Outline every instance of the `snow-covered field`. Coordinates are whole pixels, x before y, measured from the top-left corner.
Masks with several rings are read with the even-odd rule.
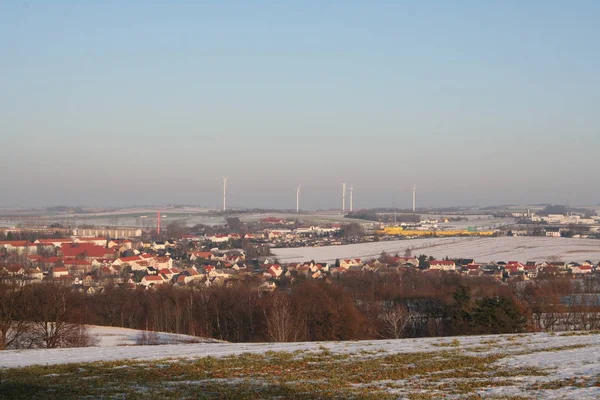
[[[391,254],[403,255],[406,249],[411,249],[413,255],[424,254],[438,258],[448,257],[455,258],[473,258],[478,262],[506,261],[513,260],[524,262],[529,261],[544,261],[550,259],[555,259],[567,262],[571,261],[580,262],[587,260],[600,261],[600,240],[586,239],[534,237],[462,238],[449,238],[414,239],[335,246],[276,249],[271,250],[281,262],[302,262],[312,260],[326,262],[333,262],[337,259],[357,258],[368,259],[377,257],[384,251]]]
[[[193,390],[209,385],[228,387],[245,384],[267,389],[271,385],[281,385],[277,377],[260,372],[267,369],[277,374],[296,374],[293,370],[281,370],[283,364],[289,363],[296,368],[299,380],[306,368],[323,368],[319,362],[332,363],[330,368],[339,368],[339,374],[348,374],[349,382],[342,382],[345,391],[362,390],[390,395],[394,398],[409,398],[410,394],[421,393],[424,398],[471,398],[475,396],[482,398],[544,398],[593,399],[600,398],[600,335],[597,331],[583,333],[496,335],[460,337],[343,342],[235,344],[229,343],[209,343],[148,346],[109,346],[92,348],[6,351],[0,352],[0,374],[7,375],[0,382],[0,389],[11,375],[2,368],[108,361],[106,371],[121,371],[120,376],[137,368],[149,370],[149,377],[158,368],[161,377],[160,388],[166,390],[172,385]],[[98,374],[98,364],[77,364],[78,375],[87,372],[92,375],[84,379],[112,379]],[[312,376],[310,388],[321,390],[329,384],[322,376]],[[58,372],[35,378],[50,385],[53,379],[61,379],[61,369],[57,368]],[[235,363],[237,359],[230,356],[243,357],[245,361],[223,375],[229,363]],[[219,359],[226,358],[227,362],[209,361],[205,364],[191,364],[210,356]],[[148,381],[135,381],[132,390],[138,391],[141,386],[152,384]],[[285,385],[306,385],[306,380],[294,382],[285,379]],[[194,372],[199,378],[211,375],[211,379],[188,380]],[[169,375],[168,368],[176,369],[181,378]],[[82,384],[84,378],[72,377]],[[97,390],[97,385],[91,385],[90,390]],[[207,364],[215,370],[205,370]],[[13,376],[23,376],[17,370]],[[144,391],[157,388],[148,386]],[[239,370],[248,367],[247,373]],[[168,376],[173,382],[164,381]]]
[[[88,327],[88,333],[98,339],[97,347],[131,346],[135,345],[144,340],[143,331],[132,329],[116,327],[98,326],[93,325]],[[159,332],[146,332],[146,336],[145,340],[153,340],[160,344],[175,344],[188,343],[211,342],[216,342],[212,339],[206,339],[198,337],[185,335]]]

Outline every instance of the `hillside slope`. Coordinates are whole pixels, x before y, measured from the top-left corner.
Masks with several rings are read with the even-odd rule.
[[[14,398],[25,395],[34,397],[50,390],[64,398],[87,395],[98,397],[125,396],[129,397],[144,396],[152,398],[257,398],[342,398],[352,396],[363,398],[466,398],[474,395],[486,398],[559,398],[588,399],[600,398],[600,335],[597,331],[573,334],[534,334],[344,342],[252,344],[215,343],[173,344],[154,346],[114,346],[89,348],[16,351],[0,352],[0,392]]]

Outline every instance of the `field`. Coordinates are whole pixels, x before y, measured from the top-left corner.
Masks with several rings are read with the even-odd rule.
[[[9,351],[0,352],[0,397],[9,399],[32,398],[150,398],[250,399],[263,398],[294,399],[352,398],[369,399],[463,399],[478,398],[501,399],[594,399],[600,397],[600,332],[582,332],[578,333],[509,335],[346,342],[255,344],[210,343],[155,346],[122,346],[76,349]]]
[[[301,262],[313,260],[327,262],[333,262],[337,259],[357,258],[368,259],[378,257],[382,251],[392,254],[398,253],[402,256],[406,249],[411,249],[413,255],[424,254],[438,258],[448,257],[455,258],[473,258],[479,262],[504,261],[514,260],[519,261],[542,261],[550,259],[581,262],[587,260],[600,261],[600,240],[587,239],[533,237],[462,238],[451,238],[413,239],[345,245],[340,246],[273,249],[273,252],[281,262]]]
[[[199,343],[204,342],[213,343],[218,341],[212,339],[208,339],[180,334],[176,334],[159,332],[148,332],[132,329],[115,327],[97,326],[88,326],[89,334],[98,339],[97,347],[133,346],[143,341],[147,342],[152,341],[160,345],[169,344],[194,343]]]

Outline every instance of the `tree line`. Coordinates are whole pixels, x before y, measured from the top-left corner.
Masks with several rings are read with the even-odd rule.
[[[302,280],[293,283],[284,279],[274,292],[266,292],[259,290],[260,282],[251,280],[220,286],[177,287],[166,285],[153,289],[127,289],[114,286],[90,295],[53,283],[45,283],[22,286],[4,281],[0,285],[0,348],[65,347],[93,343],[82,324],[91,324],[186,334],[237,342],[251,342],[328,341],[529,332],[545,330],[586,329],[600,329],[600,285],[597,278],[579,279],[551,276],[518,284],[506,284],[488,278],[464,277],[448,273],[430,274],[409,270],[384,276],[371,273],[351,274],[332,280]]]

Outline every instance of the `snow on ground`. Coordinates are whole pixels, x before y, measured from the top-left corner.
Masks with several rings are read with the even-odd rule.
[[[565,398],[592,399],[600,397],[600,390],[597,380],[600,375],[600,333],[584,333],[497,335],[368,341],[295,343],[207,343],[149,346],[110,346],[86,348],[6,351],[0,352],[0,368],[24,367],[34,365],[48,365],[103,361],[136,360],[143,362],[170,359],[190,359],[208,357],[222,357],[247,353],[264,355],[270,352],[294,352],[298,351],[318,353],[326,351],[332,354],[350,354],[354,356],[368,354],[372,359],[396,354],[429,353],[436,358],[443,352],[451,351],[475,357],[502,356],[494,365],[498,371],[507,371],[508,380],[486,385],[476,393],[483,398],[504,398],[521,395],[526,398]],[[93,327],[94,332],[102,335],[127,334],[110,328],[104,331],[101,327]],[[449,382],[447,378],[440,380],[440,384]],[[379,385],[377,381],[369,385]]]
[[[111,337],[100,347],[55,349],[11,350],[0,351],[0,368],[21,367],[32,365],[47,365],[88,362],[126,360],[157,360],[169,358],[179,358],[220,357],[248,353],[261,354],[267,352],[321,351],[324,347],[332,353],[341,354],[358,353],[362,351],[369,351],[391,353],[408,353],[440,351],[446,347],[455,349],[451,342],[456,340],[461,344],[458,348],[468,353],[472,350],[482,355],[480,345],[494,343],[489,347],[488,352],[522,353],[527,350],[534,353],[514,356],[504,362],[511,365],[559,368],[562,377],[576,376],[578,372],[595,370],[600,374],[600,334],[573,335],[538,333],[536,334],[465,336],[454,337],[333,342],[259,343],[231,343],[207,339],[201,343],[192,343],[136,346],[124,346],[117,340],[118,345],[111,345]],[[536,353],[564,346],[583,346],[572,350]],[[96,332],[105,332],[105,337],[119,331],[121,328],[109,328],[105,331],[96,326]]]
[[[368,259],[378,257],[382,251],[392,254],[398,253],[402,256],[406,249],[411,249],[413,255],[424,254],[438,258],[448,257],[455,258],[473,258],[478,262],[506,261],[511,260],[524,261],[543,261],[553,258],[567,262],[571,261],[580,262],[587,260],[600,261],[600,240],[590,239],[535,237],[460,238],[462,237],[447,238],[413,239],[355,244],[338,246],[290,248],[271,250],[281,262],[301,262],[313,260],[323,262],[333,262],[337,259],[357,258]]]
[[[132,329],[116,327],[98,326],[92,325],[88,327],[88,332],[99,340],[97,347],[126,346],[136,345],[142,338],[144,331]],[[215,340],[186,335],[160,332],[146,332],[146,337],[156,341],[161,344],[195,343],[200,342],[213,342]]]

